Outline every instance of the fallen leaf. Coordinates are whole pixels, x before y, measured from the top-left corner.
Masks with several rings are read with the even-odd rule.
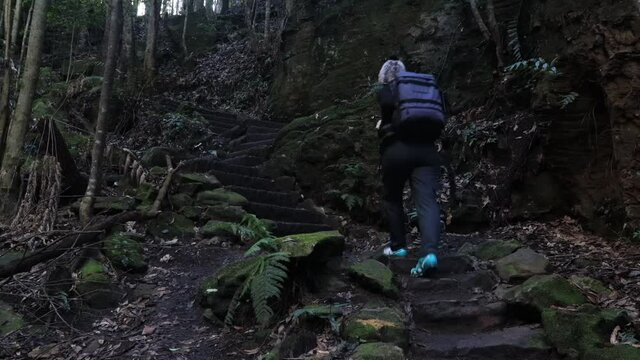
[[[156,326],[145,325],[142,332],[142,335],[150,335],[154,333],[156,329]]]

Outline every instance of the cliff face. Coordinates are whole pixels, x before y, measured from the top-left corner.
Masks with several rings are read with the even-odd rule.
[[[626,222],[634,227],[640,216],[640,165],[638,161],[638,142],[640,138],[640,104],[637,100],[640,84],[640,27],[639,6],[636,1],[495,1],[496,15],[504,39],[506,63],[515,62],[512,39],[515,29],[523,59],[542,57],[550,63],[554,58],[562,75],[537,81],[530,89],[498,72],[493,45],[484,39],[467,3],[459,1],[433,0],[427,1],[341,0],[288,2],[289,20],[283,46],[284,56],[272,87],[271,104],[274,115],[287,118],[312,115],[334,105],[341,109],[353,109],[348,117],[331,116],[325,121],[298,121],[284,131],[273,155],[273,170],[296,175],[303,186],[314,193],[337,187],[344,175],[326,170],[335,164],[336,158],[321,156],[328,147],[350,162],[360,162],[375,175],[375,146],[366,146],[367,151],[349,151],[357,139],[346,137],[339,144],[319,141],[316,135],[331,127],[336,134],[358,133],[375,142],[371,127],[376,121],[376,106],[362,107],[362,98],[370,98],[370,85],[375,82],[380,65],[390,53],[401,55],[410,70],[438,74],[453,114],[447,136],[453,150],[466,203],[476,210],[462,209],[459,217],[462,222],[485,223],[498,219],[508,219],[570,212],[592,219],[616,220],[616,228]],[[305,154],[292,152],[292,145],[301,146],[314,142],[314,161],[308,161]],[[482,190],[469,177],[495,186]],[[568,105],[561,103],[571,91],[578,97]],[[305,161],[307,170],[300,173],[295,165]],[[517,142],[525,136],[531,140],[527,145]],[[487,17],[483,2],[479,2],[480,12]],[[517,128],[519,120],[531,126]]]

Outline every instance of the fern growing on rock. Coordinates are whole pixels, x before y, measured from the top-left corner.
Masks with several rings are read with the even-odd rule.
[[[262,239],[271,237],[271,233],[267,224],[252,214],[246,214],[243,218],[240,223],[221,223],[217,225],[217,230],[223,231],[239,238],[244,242],[254,242]]]
[[[234,323],[235,315],[243,300],[250,296],[254,314],[257,321],[260,325],[265,326],[269,324],[274,314],[274,310],[269,303],[271,300],[280,299],[284,283],[288,277],[287,264],[290,260],[288,253],[277,252],[260,256],[256,262],[252,264],[251,268],[248,272],[248,276],[236,291],[230,303],[225,319],[225,323],[228,327]]]

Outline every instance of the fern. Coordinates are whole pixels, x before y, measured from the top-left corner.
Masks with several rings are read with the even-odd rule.
[[[264,326],[268,324],[275,313],[269,304],[269,300],[274,298],[279,299],[281,294],[284,283],[288,277],[287,268],[286,264],[290,261],[289,254],[280,252],[261,256],[252,266],[247,277],[243,283],[236,291],[230,303],[225,320],[225,324],[229,326],[233,324],[236,312],[245,296],[250,293],[253,309],[257,322]]]
[[[508,45],[516,62],[520,62],[524,60],[523,59],[520,42],[519,38],[518,27],[519,20],[517,18],[512,20],[507,23],[507,31]]]
[[[536,77],[544,75],[557,76],[561,75],[556,66],[555,65],[555,60],[549,63],[544,59],[540,58],[528,59],[530,60],[519,61],[509,66],[505,70],[508,72],[515,73],[519,73],[533,77]]]
[[[253,242],[261,239],[268,238],[272,236],[267,224],[252,214],[248,214],[243,217],[240,223],[221,223],[217,225],[217,229],[228,233],[239,238],[244,242]]]
[[[258,241],[254,244],[245,252],[245,256],[251,256],[256,255],[262,251],[269,252],[274,252],[278,250],[278,247],[274,237],[267,237]]]
[[[561,107],[561,109],[564,109],[575,101],[579,95],[578,93],[574,92],[570,92],[570,93],[563,95],[562,95],[560,103]]]
[[[360,196],[348,193],[346,193],[341,195],[341,198],[346,206],[351,211],[356,208],[361,207],[364,205],[364,199]]]

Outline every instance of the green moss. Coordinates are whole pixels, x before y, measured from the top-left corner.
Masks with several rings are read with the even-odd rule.
[[[404,360],[405,358],[403,350],[399,347],[392,344],[377,342],[375,343],[368,343],[362,344],[356,348],[355,352],[352,357],[353,360]]]
[[[94,259],[90,259],[81,267],[79,271],[78,276],[83,282],[102,283],[109,283],[110,279],[102,263]]]
[[[556,274],[551,275],[543,275],[535,276],[529,279],[522,284],[511,289],[505,294],[505,299],[509,301],[519,303],[531,305],[535,307],[540,311],[551,306],[567,306],[585,304],[587,300],[576,287],[564,278]]]
[[[204,205],[212,205],[227,204],[232,205],[243,206],[247,204],[248,200],[243,196],[235,192],[224,189],[217,189],[215,190],[205,191],[198,193],[197,198],[197,203]]]
[[[71,131],[65,131],[61,126],[61,133],[64,139],[67,144],[69,151],[74,158],[79,158],[83,156],[90,151],[90,147],[92,143],[92,137],[82,133]]]
[[[229,225],[233,224],[231,223],[212,220],[206,223],[200,230],[200,232],[203,236],[208,237],[219,235],[233,235],[229,230]]]
[[[628,322],[628,318],[626,314],[623,310],[613,309],[599,309],[591,305],[586,305],[579,308],[578,311],[552,308],[545,309],[542,313],[542,321],[546,335],[549,340],[558,350],[561,354],[576,357],[594,351],[609,341],[610,334],[617,325],[623,325]]]
[[[187,184],[196,184],[200,190],[209,190],[217,188],[221,186],[221,184],[216,177],[210,174],[198,173],[186,173],[184,174],[180,174],[178,175],[181,182]]]
[[[104,248],[105,254],[113,264],[117,267],[129,270],[142,270],[146,269],[146,265],[143,254],[144,250],[142,245],[137,241],[121,233],[120,233],[109,236],[104,242]]]
[[[613,291],[605,286],[601,281],[585,276],[572,275],[570,278],[570,282],[585,292],[594,293],[600,296],[607,297],[611,295]]]
[[[278,244],[280,251],[288,252],[292,258],[296,258],[309,257],[313,260],[325,260],[329,257],[341,255],[344,247],[344,237],[337,231],[327,231],[323,232],[291,235],[277,239],[276,242]]]
[[[11,333],[20,329],[24,326],[24,322],[22,317],[11,309],[11,307],[1,302],[0,303],[0,335],[5,336]]]
[[[394,283],[393,278],[394,276],[392,271],[386,266],[378,261],[372,259],[368,259],[363,262],[355,264],[349,268],[349,274],[364,287],[372,291],[381,293],[391,297],[398,297],[399,291]]]
[[[174,209],[180,209],[186,206],[188,206],[192,205],[194,201],[193,200],[189,195],[183,193],[179,193],[177,194],[171,195],[169,198],[170,202]]]
[[[208,218],[214,220],[226,221],[238,223],[248,214],[243,208],[239,206],[219,205],[215,205],[207,208],[205,215]]]
[[[198,220],[201,216],[203,212],[203,208],[195,206],[185,206],[185,207],[180,208],[179,213],[188,218],[192,220]]]
[[[640,349],[627,345],[619,345],[610,347],[593,349],[586,351],[582,358],[584,360],[636,360],[640,359]]]
[[[379,341],[391,343],[404,348],[408,347],[408,331],[405,325],[405,318],[400,310],[389,308],[365,308],[352,315],[344,324],[342,335],[346,340],[356,342],[377,342]]]
[[[148,222],[147,223],[147,231],[155,236],[163,238],[186,237],[195,237],[194,222],[185,216],[171,212],[164,212],[159,214],[156,218]]]
[[[514,240],[508,241],[492,241],[479,245],[477,249],[473,251],[473,255],[483,260],[494,260],[499,259],[511,254],[517,250],[522,247],[522,244]]]
[[[135,198],[139,200],[144,204],[151,204],[155,201],[158,192],[155,186],[149,183],[141,183],[136,189],[136,193]]]

